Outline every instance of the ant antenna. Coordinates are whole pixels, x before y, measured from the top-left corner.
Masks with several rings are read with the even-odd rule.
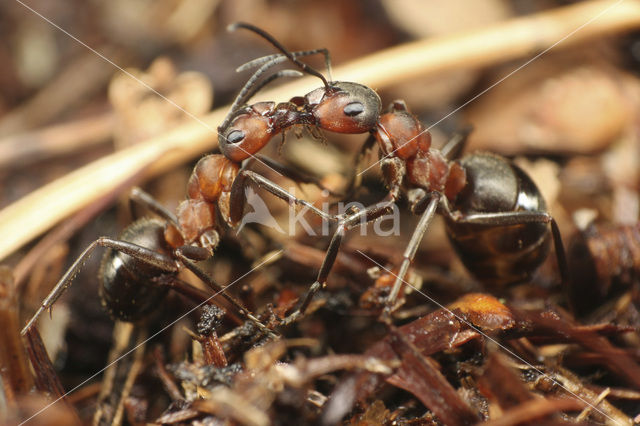
[[[226,117],[220,125],[218,129],[224,128],[228,125],[231,118],[241,105],[245,104],[247,100],[265,86],[276,79],[282,77],[299,77],[303,74],[296,70],[282,70],[275,73],[264,79],[263,81],[257,82],[261,75],[265,73],[270,68],[287,60],[287,57],[283,56],[278,56],[262,64],[247,81],[236,97]]]
[[[308,56],[320,53],[323,54],[325,61],[325,65],[328,78],[328,81],[332,82],[331,71],[331,62],[329,50],[325,48],[319,48],[311,50],[290,52],[294,57]],[[244,64],[236,68],[236,72],[241,72],[251,68],[255,68],[277,57],[287,58],[287,56],[281,53],[276,53],[274,54],[268,55],[251,60]]]
[[[284,69],[286,70],[281,70],[273,74],[256,84],[252,87],[247,89],[243,97],[238,100],[238,105],[234,104],[236,108],[241,104],[245,103],[266,85],[275,80],[282,77],[301,77],[304,75],[302,73],[296,70]]]
[[[236,97],[230,109],[233,113],[239,106],[243,104],[261,88],[276,78],[277,73],[273,74],[262,82],[257,83],[257,81],[266,71],[274,66],[287,60],[287,58],[283,56],[275,57],[261,65],[246,82]]]
[[[227,31],[234,31],[239,28],[244,28],[257,34],[266,40],[274,46],[303,71],[311,75],[313,75],[321,79],[326,89],[331,88],[325,77],[318,71],[312,67],[300,61],[280,43],[276,40],[272,36],[261,29],[247,23],[238,22],[228,26]]]

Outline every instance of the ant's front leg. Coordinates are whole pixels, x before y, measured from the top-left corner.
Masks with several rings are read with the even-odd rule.
[[[385,199],[376,204],[350,214],[340,221],[327,250],[316,280],[311,286],[298,309],[283,320],[283,325],[287,325],[295,321],[304,314],[315,294],[326,285],[327,278],[336,259],[343,239],[346,234],[346,231],[358,225],[364,225],[385,215],[394,207],[395,203],[400,196],[401,186],[406,170],[402,161],[396,158],[384,160],[382,166],[386,174],[391,177],[392,184],[389,192]]]
[[[311,184],[324,191],[327,191],[330,195],[342,198],[343,194],[336,193],[324,186],[320,180],[313,176],[309,175],[278,162],[268,157],[257,155],[258,160],[285,177],[297,183],[302,183]]]
[[[173,259],[169,256],[129,242],[112,239],[108,237],[100,237],[88,246],[80,255],[62,277],[42,302],[40,307],[28,322],[21,332],[23,336],[35,323],[38,318],[45,310],[50,309],[55,302],[71,284],[73,279],[93,252],[98,247],[103,247],[110,248],[131,256],[148,264],[158,268],[171,274],[177,273],[178,269]]]
[[[250,170],[241,170],[233,182],[230,195],[230,211],[229,215],[232,224],[237,224],[242,220],[246,198],[245,189],[247,186],[248,181],[252,181],[260,187],[290,204],[297,204],[305,207],[315,214],[325,220],[332,221],[336,221],[337,217],[332,215],[317,208],[307,201],[296,197],[275,183],[257,173]]]

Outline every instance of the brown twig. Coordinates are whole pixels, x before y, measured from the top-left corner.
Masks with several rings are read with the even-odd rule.
[[[543,418],[548,415],[558,412],[565,411],[575,411],[583,408],[585,404],[577,399],[565,398],[551,398],[547,399],[539,398],[523,403],[509,410],[505,411],[503,415],[496,419],[482,423],[488,426],[506,426],[519,424]]]
[[[112,74],[112,70],[104,66],[104,61],[93,53],[88,51],[82,53],[70,63],[45,87],[24,103],[0,119],[0,136],[6,136],[18,132],[22,132],[48,122],[90,98],[107,84]],[[117,63],[122,62],[124,58],[122,53],[114,48],[106,46],[97,49]]]
[[[112,134],[114,124],[113,113],[104,114],[52,126],[29,132],[11,135],[0,139],[0,169],[10,168],[15,169],[34,162],[74,152],[80,149],[86,149],[109,140]]]

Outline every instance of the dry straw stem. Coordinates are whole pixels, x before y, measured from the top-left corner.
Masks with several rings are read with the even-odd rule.
[[[0,170],[15,167],[20,167],[30,163],[74,152],[109,141],[112,136],[114,123],[114,113],[106,113],[68,123],[59,124],[36,130],[0,138]]]
[[[406,80],[462,68],[475,68],[521,57],[530,57],[548,48],[580,27],[585,26],[562,42],[563,47],[592,38],[640,27],[640,2],[634,0],[602,1],[586,2],[506,21],[484,28],[414,42],[388,49],[352,62],[334,70],[335,80],[356,81],[378,89]],[[61,220],[88,205],[107,192],[143,170],[146,178],[163,172],[216,147],[217,135],[214,130],[228,112],[228,106],[216,110],[202,118],[202,122],[194,121],[171,132],[117,152],[87,165],[29,194],[0,212],[0,233],[4,241],[0,248],[0,260]],[[260,99],[282,100],[305,93],[318,85],[318,80],[306,78],[261,93]]]

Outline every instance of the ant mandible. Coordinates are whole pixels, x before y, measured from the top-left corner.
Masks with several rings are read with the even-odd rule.
[[[245,23],[236,23],[229,26],[229,30],[243,28],[256,33],[276,47],[281,53],[267,56],[251,61],[242,66],[238,70],[259,66],[259,68],[241,91],[232,106],[231,112],[218,128],[220,149],[226,157],[235,162],[243,161],[259,150],[270,141],[273,136],[295,125],[304,125],[312,129],[316,128],[341,133],[357,134],[366,132],[375,126],[381,110],[381,100],[375,91],[361,84],[352,82],[330,82],[318,71],[296,58],[323,52],[327,69],[330,74],[330,59],[327,49],[319,49],[297,52],[290,52],[269,34],[255,26]],[[278,77],[296,75],[293,70],[284,70],[271,76],[258,85],[255,81],[270,68],[288,59],[302,71],[319,78],[324,85],[302,97],[295,97],[284,103],[262,102],[247,106],[245,102],[266,84]]]
[[[359,159],[377,143],[379,149],[383,174],[390,191],[382,202],[341,218],[316,279],[298,309],[283,321],[288,324],[304,313],[316,292],[324,286],[346,231],[353,227],[376,219],[388,213],[393,204],[404,194],[408,199],[413,213],[421,216],[407,247],[395,282],[385,304],[383,315],[388,318],[419,244],[436,211],[444,216],[450,241],[467,269],[481,281],[503,286],[528,279],[548,255],[551,237],[554,242],[562,282],[567,283],[567,265],[560,233],[556,221],[548,214],[542,194],[524,171],[504,157],[488,153],[475,153],[458,159],[466,141],[466,134],[458,134],[441,150],[431,147],[431,136],[401,100],[394,102],[386,113],[381,114],[381,100],[373,89],[358,83],[328,81],[322,74],[298,60],[296,56],[323,52],[329,69],[328,51],[321,49],[305,52],[289,52],[269,34],[249,24],[237,23],[232,28],[245,28],[260,35],[282,52],[246,64],[251,66],[262,65],[262,70],[288,59],[304,72],[320,78],[324,85],[302,97],[295,97],[285,104],[263,103],[238,109],[219,129],[221,149],[228,158],[244,159],[243,151],[264,146],[273,135],[295,124],[341,133],[370,133],[369,138],[362,148]]]

